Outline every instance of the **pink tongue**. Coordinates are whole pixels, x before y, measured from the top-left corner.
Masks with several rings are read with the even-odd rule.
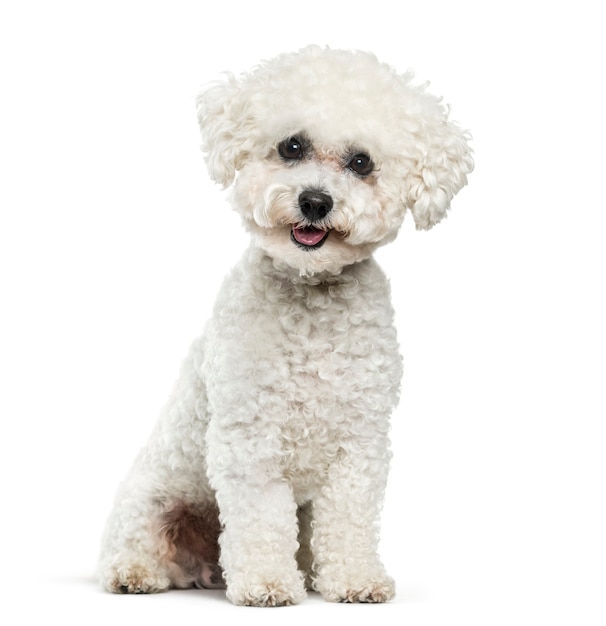
[[[300,243],[304,245],[311,246],[315,245],[321,241],[324,237],[326,235],[326,231],[310,227],[304,228],[293,228],[293,235],[296,240]]]

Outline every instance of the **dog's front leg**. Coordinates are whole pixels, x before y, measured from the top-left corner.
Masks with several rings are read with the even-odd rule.
[[[378,524],[386,479],[387,465],[383,458],[368,459],[363,452],[359,451],[346,454],[332,466],[329,473],[330,479],[313,503],[314,529],[312,539],[316,576],[314,586],[326,600],[337,602],[386,602],[395,596],[394,582],[387,574],[377,552],[379,536]]]
[[[266,467],[254,468],[247,462],[247,471],[243,473],[233,471],[233,467],[209,467],[224,528],[220,538],[221,562],[227,587],[227,596],[235,605],[278,606],[299,603],[305,596],[303,575],[297,569],[296,554],[298,546],[297,509],[291,488],[279,475],[272,476],[273,470]]]

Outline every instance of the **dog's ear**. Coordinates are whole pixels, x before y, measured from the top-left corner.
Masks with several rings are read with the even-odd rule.
[[[201,148],[204,153],[209,175],[216,182],[227,188],[233,181],[237,170],[239,170],[246,159],[247,145],[251,139],[246,132],[246,123],[245,100],[242,96],[240,82],[231,74],[226,74],[226,80],[210,83],[198,96],[196,102],[202,141]]]
[[[427,124],[420,139],[421,148],[415,161],[415,165],[410,173],[411,178],[407,191],[406,203],[412,213],[417,229],[429,229],[444,218],[454,195],[467,183],[467,176],[473,169],[472,152],[467,142],[472,138],[469,133],[460,129],[454,122],[448,121],[447,116],[448,112],[440,106],[441,115]]]

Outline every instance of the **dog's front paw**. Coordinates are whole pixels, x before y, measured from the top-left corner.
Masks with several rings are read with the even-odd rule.
[[[160,566],[150,560],[144,559],[119,559],[102,566],[100,573],[101,582],[105,588],[112,593],[133,594],[155,593],[167,590],[170,585],[170,579]]]
[[[267,607],[284,606],[296,604],[303,600],[306,594],[301,577],[289,577],[290,580],[278,577],[266,578],[255,576],[251,577],[238,577],[227,584],[227,598],[233,603],[237,605]]]
[[[395,596],[395,585],[393,579],[384,574],[372,576],[365,576],[361,571],[347,575],[342,575],[328,579],[324,577],[316,580],[314,586],[316,590],[320,592],[325,600],[333,602],[358,603],[381,603],[391,601]]]

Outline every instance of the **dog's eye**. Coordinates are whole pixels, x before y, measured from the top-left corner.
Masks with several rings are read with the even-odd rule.
[[[278,146],[278,151],[281,157],[287,160],[294,160],[301,159],[304,155],[304,144],[298,137],[291,137],[281,142]]]
[[[361,153],[355,155],[348,164],[348,168],[352,171],[361,176],[368,176],[372,172],[374,168],[374,164],[370,157],[367,154]]]

